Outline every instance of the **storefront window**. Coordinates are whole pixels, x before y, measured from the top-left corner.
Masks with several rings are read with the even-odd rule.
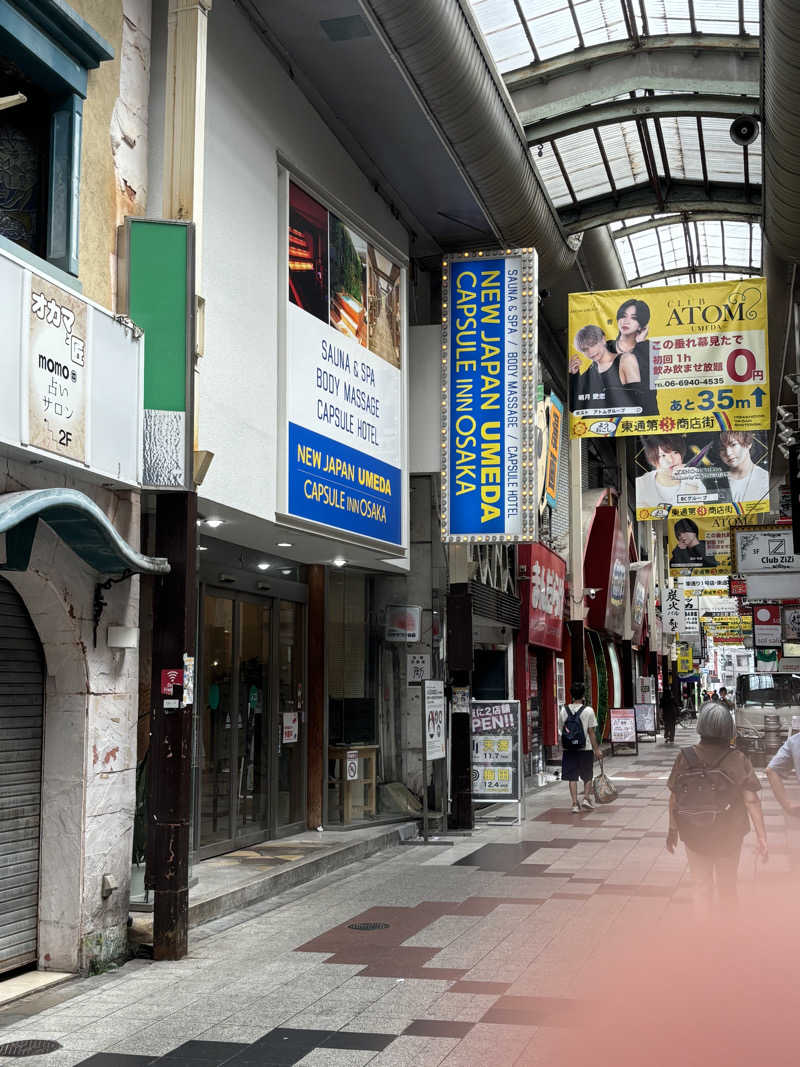
[[[335,573],[330,575],[328,591],[327,648],[329,710],[329,740],[331,744],[376,744],[376,710],[373,662],[369,625],[370,611],[370,583],[367,576],[356,573]]]

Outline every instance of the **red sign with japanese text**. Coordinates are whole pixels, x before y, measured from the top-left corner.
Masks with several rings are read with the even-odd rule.
[[[566,563],[562,558],[540,543],[528,544],[519,547],[519,558],[521,573],[525,567],[530,580],[526,585],[528,590],[523,592],[523,610],[528,609],[528,643],[559,651],[562,647],[562,636]]]

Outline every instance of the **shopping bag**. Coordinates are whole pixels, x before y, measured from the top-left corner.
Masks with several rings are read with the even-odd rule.
[[[606,804],[614,801],[617,797],[617,790],[611,781],[604,773],[602,760],[600,763],[600,773],[593,780],[593,785],[596,801],[601,804]]]

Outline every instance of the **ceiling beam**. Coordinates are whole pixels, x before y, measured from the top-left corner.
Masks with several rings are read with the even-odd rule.
[[[679,116],[736,118],[741,115],[759,115],[759,96],[734,96],[698,93],[672,93],[667,95],[640,97],[609,101],[574,111],[566,111],[561,114],[534,124],[523,122],[528,143],[532,145],[550,141],[596,127],[651,118],[666,118]]]
[[[678,214],[667,215],[631,225],[626,225],[611,231],[613,238],[618,239],[665,226],[680,225],[684,220],[692,222],[733,221],[752,223],[753,214],[749,212],[691,211]]]
[[[759,40],[756,36],[686,35],[660,35],[641,39],[637,45],[628,39],[591,46],[524,67],[505,75],[504,80],[523,124],[532,124],[640,89],[671,90],[677,85],[700,92],[757,97],[759,92]]]
[[[751,183],[747,195],[743,183],[730,183],[712,182],[707,190],[702,182],[675,180],[665,186],[663,196],[665,213],[713,211],[716,215],[761,218],[761,187]],[[651,184],[647,182],[619,189],[614,193],[580,200],[576,203],[562,206],[558,210],[565,232],[569,235],[612,222],[655,213],[658,209]]]
[[[711,264],[697,263],[691,266],[680,266],[641,276],[630,279],[628,284],[632,287],[649,285],[660,280],[687,275],[701,275],[714,273],[741,274],[749,276],[755,276],[760,274],[760,269],[750,266],[727,264]]]

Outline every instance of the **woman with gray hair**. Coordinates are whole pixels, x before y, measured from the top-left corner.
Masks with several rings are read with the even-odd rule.
[[[761,787],[748,757],[731,746],[735,733],[735,724],[729,708],[718,701],[709,701],[700,710],[697,723],[700,743],[679,752],[667,783],[670,790],[669,825],[666,846],[670,853],[674,852],[679,837],[685,844],[690,868],[696,887],[699,905],[711,906],[715,882],[720,900],[735,901],[737,872],[743,839],[752,826],[756,831],[758,853],[764,861],[768,855],[765,825],[758,793]]]

